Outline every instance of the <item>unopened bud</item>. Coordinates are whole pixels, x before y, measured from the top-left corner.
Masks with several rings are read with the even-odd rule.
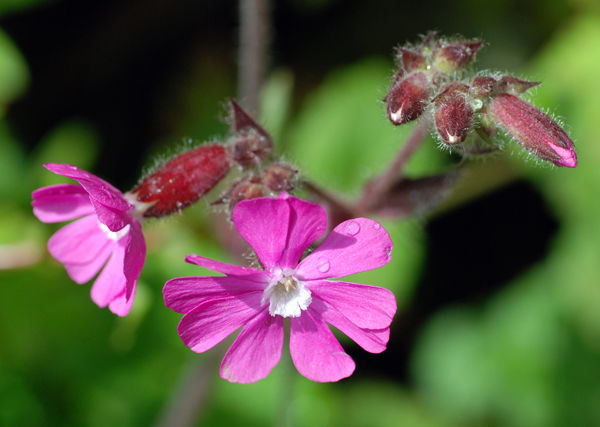
[[[493,98],[490,107],[491,113],[495,121],[512,137],[523,147],[542,159],[549,161],[557,165],[573,168],[577,166],[577,159],[574,149],[574,144],[561,127],[548,115],[513,95],[507,94],[499,94]]]
[[[415,70],[424,70],[427,66],[427,62],[425,56],[418,52],[414,50],[405,48],[398,48],[397,53],[398,62],[399,62],[402,69],[407,73],[411,72]]]
[[[289,165],[284,163],[272,164],[257,174],[249,174],[236,181],[227,192],[227,193],[213,203],[213,205],[217,205],[228,204],[230,211],[241,201],[261,197],[275,197],[281,193],[293,191],[295,178],[298,171]]]
[[[522,94],[526,91],[533,87],[538,86],[540,82],[527,81],[518,79],[512,76],[503,76],[498,83],[498,89],[497,89],[499,93],[506,93],[517,96]]]
[[[483,43],[481,40],[469,40],[466,41],[448,44],[438,50],[435,54],[435,64],[440,71],[450,74],[461,70],[470,64],[474,59],[477,52]]]
[[[422,72],[413,72],[395,83],[384,100],[387,104],[387,113],[390,120],[394,125],[400,125],[413,120],[420,116],[429,102],[430,92],[430,83],[426,74]]]
[[[259,164],[272,153],[272,145],[270,140],[257,133],[255,134],[233,140],[233,161],[243,167],[244,169],[255,166]]]
[[[468,90],[467,86],[459,83],[455,83],[449,85],[434,101],[436,109],[434,115],[435,123],[437,131],[442,141],[448,145],[455,145],[463,142],[466,138],[472,126],[474,111],[467,99]]]
[[[470,92],[474,97],[483,98],[490,96],[497,86],[498,82],[495,78],[488,76],[478,76],[474,78],[474,79],[470,87]]]
[[[282,192],[291,192],[294,188],[294,181],[298,170],[287,164],[280,163],[271,165],[263,170],[260,174],[260,181],[268,188],[272,191],[278,194]]]
[[[224,200],[227,202],[231,213],[236,205],[243,200],[247,200],[256,198],[261,197],[266,197],[270,195],[270,191],[263,184],[245,181],[242,181],[235,186]]]
[[[213,188],[229,171],[231,167],[231,156],[222,144],[207,144],[179,155],[169,161],[145,179],[129,193],[139,202],[147,203],[149,207],[142,216],[146,217],[162,217],[173,213],[191,205]]]
[[[231,110],[230,117],[233,132],[236,136],[232,143],[233,147],[233,161],[244,168],[248,168],[257,165],[270,156],[273,150],[273,143],[271,137],[264,129],[234,101],[230,99]]]

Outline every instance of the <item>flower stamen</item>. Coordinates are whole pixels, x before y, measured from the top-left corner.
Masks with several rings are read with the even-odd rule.
[[[263,293],[262,304],[269,303],[269,311],[272,316],[279,315],[286,317],[300,317],[301,311],[306,310],[311,301],[311,292],[304,286],[303,282],[299,281],[291,274],[285,275],[280,272],[273,277],[271,283]]]
[[[283,288],[284,286],[286,292],[289,292],[296,289],[297,284],[294,279],[290,276],[283,276],[284,281],[283,282],[279,281],[278,285],[283,285]]]

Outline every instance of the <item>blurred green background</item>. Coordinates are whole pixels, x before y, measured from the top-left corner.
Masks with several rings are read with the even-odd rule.
[[[187,399],[199,403],[196,426],[515,426],[600,426],[600,147],[598,143],[600,108],[600,4],[595,0],[476,0],[439,1],[285,0],[273,2],[270,73],[263,91],[261,121],[276,138],[278,155],[296,164],[310,180],[351,197],[365,180],[382,170],[410,131],[411,124],[395,129],[385,119],[382,103],[392,69],[392,48],[430,30],[485,39],[490,44],[478,54],[477,69],[496,69],[543,82],[532,98],[536,104],[564,120],[577,146],[580,164],[574,171],[536,164],[511,143],[504,152],[487,159],[463,162],[427,142],[408,165],[412,177],[447,171],[460,162],[465,169],[451,197],[431,214],[408,220],[384,222],[395,243],[393,262],[378,271],[361,274],[351,280],[387,287],[395,292],[399,306],[387,352],[371,356],[344,337],[341,342],[358,364],[354,376],[335,384],[316,384],[298,375],[286,354],[268,378],[250,386],[231,384],[217,377],[225,345],[198,356],[183,345],[175,330],[181,316],[164,307],[161,291],[166,279],[207,273],[182,261],[189,252],[235,262],[223,248],[209,203],[202,201],[181,216],[145,224],[148,253],[132,314],[122,319],[96,307],[89,298],[90,284],[76,286],[46,251],[46,241],[61,225],[40,224],[31,214],[30,195],[35,188],[66,181],[41,167],[44,162],[73,163],[106,179],[125,191],[133,186],[144,169],[190,140],[203,141],[226,137],[223,102],[236,93],[237,5],[234,1],[152,0],[0,0],[0,426],[130,426],[173,425]],[[221,187],[208,196],[209,202],[218,196]]]

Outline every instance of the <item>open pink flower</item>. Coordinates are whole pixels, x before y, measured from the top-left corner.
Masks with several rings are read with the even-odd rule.
[[[336,381],[351,375],[355,367],[353,360],[347,355],[326,324],[332,324],[369,352],[378,353],[385,350],[389,335],[389,327],[396,310],[395,296],[387,289],[348,282],[325,280],[381,267],[391,260],[392,240],[378,222],[364,218],[353,219],[337,226],[314,252],[299,262],[302,255],[326,230],[327,214],[321,206],[284,194],[277,199],[261,198],[239,202],[234,211],[233,221],[239,233],[254,249],[265,269],[261,270],[230,265],[195,255],[186,256],[186,261],[226,275],[222,277],[193,277],[177,278],[167,282],[163,290],[166,306],[185,315],[179,324],[178,331],[184,343],[197,353],[207,351],[243,325],[242,330],[224,357],[220,370],[221,377],[233,382],[250,383],[265,378],[281,357],[284,337],[283,320],[289,317],[291,326],[290,349],[293,362],[301,374],[315,381]]]
[[[134,298],[136,283],[144,263],[146,250],[145,243],[135,206],[129,203],[121,192],[105,181],[94,175],[70,165],[60,164],[46,164],[46,168],[53,172],[76,180],[82,185],[62,184],[41,188],[32,193],[34,215],[43,222],[51,223],[79,219],[67,225],[55,233],[48,242],[48,249],[52,256],[64,264],[69,276],[78,284],[86,283],[104,267],[91,289],[91,298],[100,307],[108,306],[111,311],[118,315],[123,316],[129,312]]]

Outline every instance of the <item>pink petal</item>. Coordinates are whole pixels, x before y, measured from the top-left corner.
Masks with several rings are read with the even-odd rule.
[[[93,261],[110,241],[110,240],[100,228],[97,219],[95,215],[90,215],[69,224],[57,231],[49,240],[48,245],[48,249],[52,256],[64,264],[87,264]]]
[[[291,318],[290,352],[295,366],[302,375],[314,381],[324,382],[337,381],[351,375],[355,368],[355,363],[345,352],[319,314],[310,308],[302,312],[301,317]]]
[[[186,277],[173,279],[166,282],[163,291],[166,306],[180,313],[187,313],[199,305],[217,297],[236,296],[249,292],[261,292],[265,289],[267,285],[266,281],[263,283],[247,280],[243,277]]]
[[[239,233],[254,250],[266,269],[277,265],[287,244],[287,238],[290,221],[290,208],[287,200],[267,198],[258,198],[242,201],[234,208],[233,217],[234,224]]]
[[[65,264],[66,270],[72,280],[79,284],[82,284],[88,281],[98,273],[104,265],[114,250],[116,243],[109,241],[109,243],[103,248],[101,252],[94,257],[88,264]]]
[[[325,321],[338,329],[349,337],[365,350],[372,353],[380,353],[386,349],[386,345],[389,339],[390,332],[389,328],[375,329],[364,329],[357,326],[329,304],[314,297],[310,307],[319,313]]]
[[[123,264],[125,249],[123,239],[116,244],[111,257],[106,265],[94,283],[91,290],[91,298],[99,307],[103,308],[124,292],[126,283],[125,276],[123,272]]]
[[[194,351],[200,353],[208,350],[255,317],[267,309],[268,305],[261,307],[262,292],[254,292],[238,296],[216,298],[198,306],[183,317],[178,327],[178,332],[184,343]]]
[[[128,301],[131,298],[133,293],[133,288],[137,279],[139,277],[145,261],[146,251],[146,246],[140,223],[133,221],[128,234],[126,244],[126,249],[124,257],[124,272],[127,282],[127,288],[126,297]]]
[[[132,291],[131,295],[129,299],[127,299],[125,294],[125,290],[117,297],[113,301],[109,303],[109,310],[115,314],[122,317],[126,315],[130,312],[134,299],[136,287],[136,282],[134,282]]]
[[[314,296],[316,296],[334,307],[352,322],[360,328],[375,329],[387,328],[391,323],[397,308],[394,294],[389,290],[379,287],[340,281],[330,281],[323,280],[309,282],[308,287]]]
[[[110,231],[115,232],[122,230],[124,227],[132,222],[131,216],[126,212],[105,206],[105,205],[92,198],[91,200],[98,220],[107,227]]]
[[[267,309],[253,319],[244,327],[227,352],[221,364],[220,371],[221,377],[231,382],[246,384],[255,382],[266,377],[281,358],[283,344],[284,340],[283,317],[279,316],[271,316]]]
[[[118,210],[125,211],[129,209],[130,205],[125,201],[121,192],[110,184],[98,177],[88,172],[79,169],[71,165],[50,163],[43,165],[52,172],[77,180],[82,185],[92,198],[107,206]]]
[[[64,184],[40,188],[32,193],[32,203],[34,215],[43,222],[50,223],[66,221],[95,213],[87,192],[80,185]]]
[[[324,208],[317,204],[308,202],[295,197],[290,197],[286,199],[290,207],[290,224],[287,239],[287,245],[283,252],[279,263],[282,268],[295,268],[300,258],[309,246],[325,233],[327,226],[327,214]]]
[[[317,249],[300,263],[297,269],[299,276],[306,280],[311,280],[345,276],[381,267],[390,261],[393,244],[387,232],[378,222],[365,218],[357,218],[341,223],[331,232]]]
[[[52,196],[79,195],[89,195],[80,185],[70,184],[58,184],[40,188],[32,192],[32,199],[34,200]]]
[[[224,263],[200,256],[194,254],[186,256],[185,261],[205,268],[214,271],[228,275],[232,275],[241,276],[257,274],[264,274],[264,271],[251,268],[242,267]]]

